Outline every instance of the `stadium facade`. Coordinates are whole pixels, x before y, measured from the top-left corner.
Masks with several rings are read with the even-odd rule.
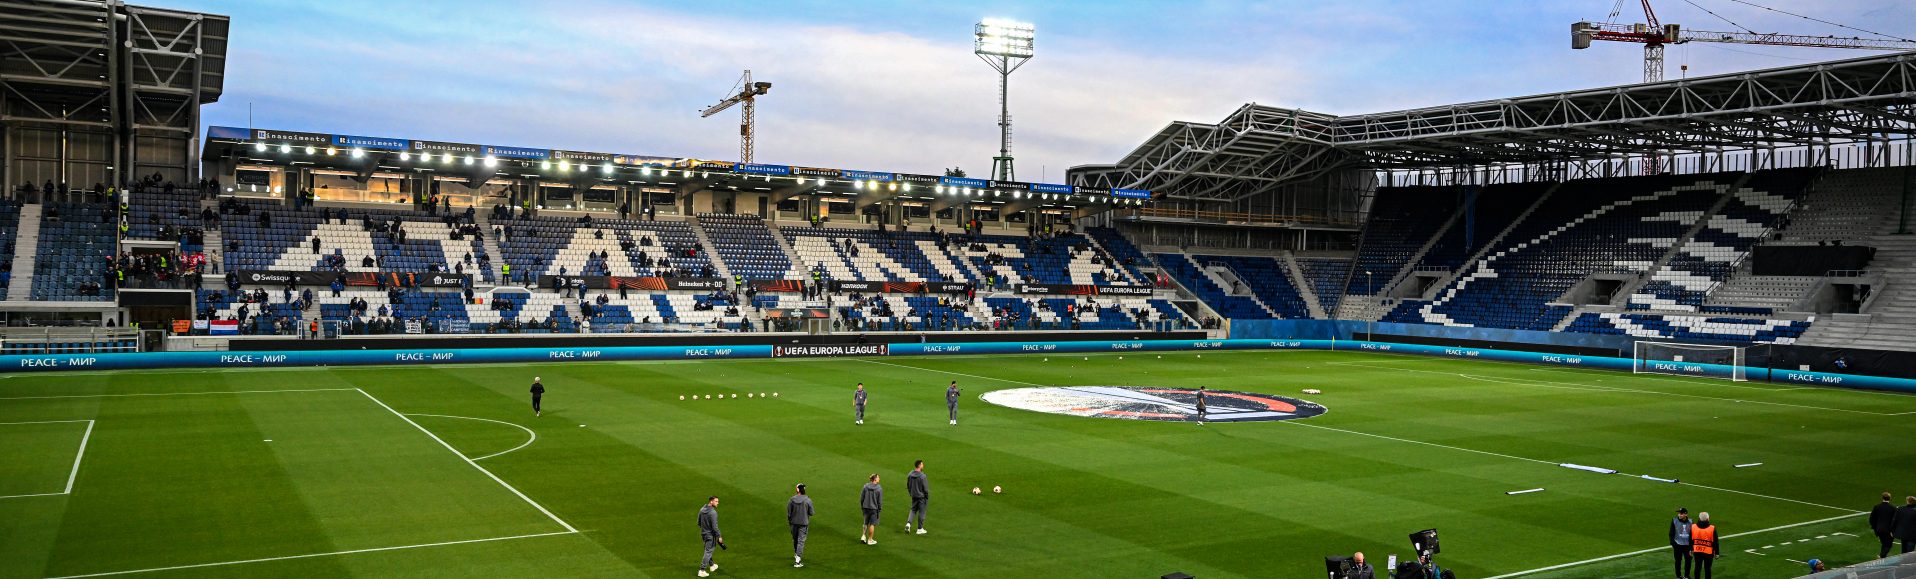
[[[115,3],[9,2],[8,17],[44,30],[12,56],[4,103],[9,201],[0,214],[12,267],[5,283],[6,353],[19,357],[171,350],[482,349],[804,344],[1113,343],[1215,339],[1395,342],[1629,359],[1642,342],[1738,347],[1735,367],[1906,376],[1916,334],[1916,243],[1908,234],[1916,62],[1907,54],[1347,117],[1247,104],[1219,123],[1173,122],[1114,164],[1073,167],[1065,185],[439,140],[215,126],[201,139],[196,106],[220,98],[226,19]],[[62,51],[88,75],[45,72]]]

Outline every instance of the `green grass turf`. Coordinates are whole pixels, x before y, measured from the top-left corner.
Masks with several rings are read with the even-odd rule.
[[[1406,533],[1436,526],[1445,540],[1441,561],[1464,577],[1481,578],[1659,547],[1673,507],[1711,511],[1726,535],[1838,518],[1724,540],[1731,553],[1717,568],[1720,577],[1794,577],[1807,556],[1852,563],[1875,554],[1858,512],[1891,484],[1909,484],[1916,397],[1367,353],[1288,351],[1151,354],[596,363],[214,371],[156,371],[17,376],[0,380],[0,422],[96,420],[72,494],[0,499],[0,577],[64,576],[266,559],[149,573],[139,576],[692,576],[700,548],[693,516],[707,495],[717,494],[727,541],[718,576],[1153,577],[1177,569],[1202,577],[1315,577],[1325,554],[1365,551],[1376,561],[1407,552]],[[985,391],[1036,384],[1194,386],[1284,394],[1323,403],[1330,413],[1304,421],[1207,425],[1081,418],[997,408],[975,398]],[[0,425],[0,495],[63,486],[84,424]],[[805,570],[793,570],[782,508],[795,482],[808,482],[818,506]],[[1661,550],[1528,577],[1667,577],[1668,555]],[[858,544],[857,488],[873,472],[884,475],[889,498],[877,547]],[[925,458],[934,493],[927,536],[906,536],[904,473]],[[1562,461],[1683,479],[1678,485],[1560,468]],[[953,378],[965,389],[960,427],[947,426],[941,389]],[[850,423],[851,384],[863,380],[873,392],[865,426]],[[534,374],[546,379],[546,416],[533,418],[524,391]],[[1003,495],[971,496],[969,487],[1004,485]],[[679,401],[691,394],[727,395],[725,400]],[[472,458],[482,471],[420,429]]]

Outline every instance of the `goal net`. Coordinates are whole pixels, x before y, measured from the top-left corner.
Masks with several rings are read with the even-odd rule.
[[[1665,374],[1717,378],[1727,378],[1737,381],[1745,381],[1745,348],[1734,346],[1689,344],[1640,341],[1634,343],[1633,362],[1633,373],[1646,374]]]

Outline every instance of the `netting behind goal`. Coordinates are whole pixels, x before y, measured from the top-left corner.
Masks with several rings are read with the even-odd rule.
[[[1633,373],[1664,374],[1731,379],[1737,381],[1745,381],[1745,348],[1734,346],[1667,343],[1640,341],[1635,343],[1633,358]]]

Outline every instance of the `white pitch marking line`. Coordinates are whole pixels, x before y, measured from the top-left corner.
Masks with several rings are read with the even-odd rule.
[[[1757,463],[1751,463],[1739,464],[1733,465],[1733,468],[1743,468],[1759,466],[1763,465],[1764,463],[1759,462]]]
[[[248,390],[189,392],[159,393],[101,394],[33,396],[0,397],[0,400],[56,399],[77,398],[130,397],[193,395],[232,394],[255,393],[304,392],[343,391],[352,391],[356,388],[321,388],[317,389]]]
[[[490,422],[512,426],[520,429],[529,435],[529,440],[513,448],[503,451],[479,457],[471,459],[476,461],[494,457],[525,448],[537,440],[537,436],[535,432],[521,425],[497,420],[482,418],[459,416],[421,413],[412,413],[408,416],[426,416]]]
[[[1544,488],[1534,488],[1525,490],[1511,491],[1506,492],[1506,495],[1517,495],[1530,493],[1541,492],[1545,490]]]
[[[1447,445],[1423,441],[1395,437],[1314,424],[1297,420],[1279,421],[1280,424],[1333,431],[1406,443],[1429,446],[1549,465],[1558,466],[1562,463]],[[1849,509],[1797,500],[1693,483],[1683,483],[1697,488],[1789,502],[1841,511],[1849,511]],[[1038,384],[985,376],[916,367],[869,360],[853,359],[862,362],[899,367],[1031,386],[1043,386]],[[1399,368],[1388,368],[1396,370],[1419,371]],[[1442,374],[1452,374],[1447,372],[1431,372]]]
[[[1494,576],[1485,579],[1505,579],[1574,567],[1656,552],[1667,552],[1669,546],[1659,546],[1652,548],[1550,566]],[[1865,514],[1859,511],[1844,515],[1739,533],[1724,535],[1724,538],[1734,538],[1804,526],[1825,523]],[[1752,550],[1745,550],[1750,553],[1763,555]]]
[[[75,482],[95,424],[94,420],[87,420],[87,427],[84,433],[64,490],[62,494],[71,494]]]
[[[52,577],[47,579],[74,579],[192,569],[277,561],[413,549],[479,543],[492,542],[576,534],[576,529],[567,531],[533,534],[421,544],[348,550],[275,557],[141,569]]]
[[[576,528],[558,517],[541,505],[511,485],[463,454],[430,431],[362,389],[358,388],[353,388],[366,397],[424,433],[473,467],[481,472],[562,526],[568,533],[577,532]]]
[[[1726,401],[1744,402],[1758,404],[1861,414],[1876,416],[1894,416],[1889,413],[1776,402],[1727,398],[1690,394],[1621,388],[1583,384],[1577,384],[1515,378],[1497,378],[1450,372],[1368,365],[1360,363],[1345,363],[1346,366],[1367,367],[1397,371],[1450,375],[1481,381],[1527,386],[1576,390],[1647,394]]]
[[[96,421],[89,419],[69,420],[35,421],[0,423],[1,425],[73,423],[86,422],[87,426],[84,432],[68,479],[62,491],[56,492],[0,496],[1,499],[70,495],[77,479],[77,475]]]

